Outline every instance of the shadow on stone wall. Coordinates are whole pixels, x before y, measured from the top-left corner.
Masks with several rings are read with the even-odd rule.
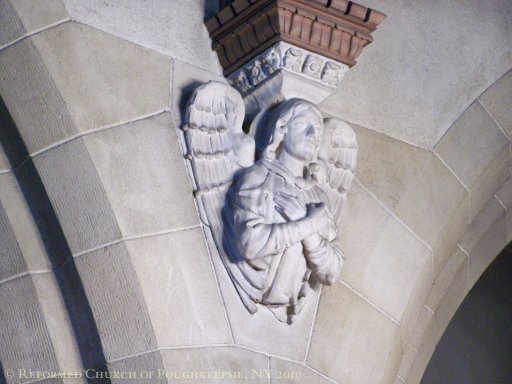
[[[0,96],[0,142],[9,161],[38,229],[54,271],[74,332],[84,368],[90,368],[102,372],[107,372],[107,365],[96,323],[70,249],[43,183],[14,122],[2,98]],[[1,371],[0,378],[0,384],[7,382]],[[103,379],[102,383],[110,383],[110,379]],[[28,334],[32,330],[26,330]],[[95,383],[101,382],[95,379]]]

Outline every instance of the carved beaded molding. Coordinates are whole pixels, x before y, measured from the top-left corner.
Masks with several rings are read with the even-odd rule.
[[[256,57],[248,63],[227,77],[229,83],[233,86],[244,96],[249,93],[256,87],[272,76],[280,70],[291,71],[311,80],[336,88],[342,78],[349,68],[347,65],[332,60],[286,43],[280,42]]]

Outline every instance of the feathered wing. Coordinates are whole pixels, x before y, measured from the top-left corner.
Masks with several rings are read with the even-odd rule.
[[[245,276],[254,272],[246,270],[236,247],[232,213],[230,205],[226,203],[226,196],[232,183],[234,175],[239,171],[254,164],[255,150],[254,140],[243,132],[242,127],[245,111],[243,99],[235,89],[224,83],[212,81],[197,88],[189,101],[187,123],[184,128],[184,134],[187,147],[187,158],[191,163],[196,189],[195,194],[203,221],[209,228],[220,257],[248,311],[255,312],[256,307],[251,297],[256,294],[255,288],[250,286]]]
[[[349,190],[353,180],[357,163],[357,159],[358,147],[355,133],[351,127],[346,123],[340,120],[333,118],[329,118],[324,120],[324,131],[321,151],[320,152],[319,159],[324,169],[323,176],[319,182],[321,187],[328,196],[330,206],[336,218],[338,218],[347,199]]]

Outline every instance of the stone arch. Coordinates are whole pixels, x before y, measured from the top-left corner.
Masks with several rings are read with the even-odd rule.
[[[406,373],[405,377],[400,376],[407,383],[419,382],[437,343],[440,339],[449,322],[471,287],[476,281],[480,275],[506,245],[505,235],[505,215],[494,196],[489,201],[475,219],[472,225],[468,226],[463,238],[469,235],[475,236],[474,252],[468,252],[460,245],[462,240],[458,242],[458,248],[448,260],[440,275],[433,286],[426,303],[424,313],[426,325],[417,326],[415,330],[417,338],[406,353],[413,355],[411,362],[403,362],[402,370]]]
[[[465,277],[464,295],[488,264],[511,239],[510,225],[507,218],[511,189],[510,175],[511,149],[506,113],[497,113],[507,109],[511,77],[509,72],[475,100],[456,120],[435,147],[430,150],[417,147],[354,124],[360,145],[360,159],[356,182],[340,223],[346,260],[340,283],[323,291],[315,321],[307,362],[314,368],[339,382],[418,382],[430,356],[426,351],[433,349],[456,307],[447,305]],[[501,240],[492,242],[494,251],[485,252],[491,236],[501,235]],[[434,336],[437,322],[438,336]],[[468,270],[472,279],[469,284]]]
[[[507,226],[510,219],[508,211],[511,205],[505,207],[499,196],[509,195],[512,187],[512,180],[508,179],[498,190],[496,194],[489,199],[459,240],[455,252],[448,258],[425,303],[425,313],[427,326],[419,326],[415,329],[416,335],[416,345],[411,345],[413,355],[409,368],[401,368],[408,374],[403,378],[405,383],[419,383],[423,373],[437,345],[453,316],[471,288],[476,282],[480,276],[511,240],[510,230]]]
[[[469,190],[469,221],[465,224],[461,223],[462,232],[452,253],[448,252],[442,258],[444,264],[436,278],[424,303],[424,308],[408,338],[397,376],[398,382],[419,383],[438,342],[441,338],[451,319],[471,288],[487,268],[512,239],[512,218],[511,214],[512,200],[511,146],[509,141],[488,163],[493,165],[479,175],[475,183],[481,185],[476,191],[476,196],[473,200]],[[510,87],[512,76],[510,71],[478,97],[471,107],[478,105],[487,112],[503,135],[510,141],[510,127],[509,120],[505,120],[503,111],[510,107],[510,91],[505,89]],[[466,121],[466,116],[461,116],[458,120]],[[457,126],[457,120],[452,127]],[[479,140],[477,135],[473,140]],[[478,195],[483,191],[483,196]]]
[[[197,361],[207,370],[213,361],[228,370],[234,365],[303,370],[311,375],[311,382],[368,383],[414,381],[424,368],[423,363],[436,341],[431,335],[436,323],[434,312],[446,322],[453,307],[447,304],[458,289],[461,265],[479,252],[487,236],[502,230],[503,213],[492,196],[510,208],[510,182],[503,184],[509,176],[511,132],[506,92],[510,87],[510,73],[473,103],[435,148],[420,148],[364,127],[356,127],[362,152],[358,177],[341,224],[347,261],[341,281],[323,291],[318,308],[311,308],[302,327],[276,331],[272,318],[263,320],[267,325],[257,328],[258,320],[237,312],[240,304],[230,293],[231,286],[225,275],[214,276],[195,209],[179,143],[173,129],[179,125],[180,105],[186,84],[214,79],[221,72],[211,52],[199,2],[176,1],[161,9],[141,10],[137,1],[125,7],[100,1],[83,2],[67,1],[65,10],[58,1],[44,0],[45,13],[22,6],[29,2],[11,1],[19,8],[8,39],[0,42],[0,60],[10,79],[26,88],[6,87],[1,94],[10,100],[10,112],[21,105],[13,97],[27,96],[36,84],[28,74],[47,69],[54,85],[41,88],[44,92],[54,87],[62,96],[56,107],[66,107],[72,119],[69,126],[53,120],[50,129],[30,132],[30,151],[47,158],[46,184],[62,214],[69,215],[65,230],[74,231],[73,212],[81,212],[80,204],[50,188],[64,185],[69,174],[52,174],[51,150],[63,151],[65,160],[73,159],[73,143],[83,148],[92,175],[83,178],[103,187],[100,206],[113,214],[117,235],[107,239],[87,222],[91,236],[103,239],[75,252],[82,258],[86,250],[99,261],[82,274],[91,291],[93,311],[115,309],[121,320],[131,301],[109,302],[110,307],[103,309],[102,297],[111,287],[94,269],[127,255],[136,268],[127,275],[138,281],[157,341],[131,351],[128,339],[118,343],[114,333],[135,334],[141,329],[108,328],[116,317],[100,316],[110,367],[117,369],[146,369],[177,364],[186,368],[189,360]],[[28,68],[26,76],[19,77],[18,56],[26,59],[34,44],[45,64]],[[467,142],[473,143],[483,137],[489,151],[484,160],[473,150],[468,159],[456,152]],[[17,114],[18,125],[27,127],[49,115],[48,110],[31,110]],[[468,248],[461,239],[467,230],[469,234],[482,232],[481,241]],[[383,49],[382,57],[368,56],[366,65],[390,69],[379,61],[390,53]],[[88,233],[75,233],[73,244],[79,248]],[[479,134],[478,125],[467,128],[467,121],[478,121],[487,128]],[[510,240],[510,216],[505,216],[507,236]],[[478,266],[485,266],[486,257],[475,257]],[[353,108],[354,101],[344,100],[345,110]],[[199,35],[192,50],[187,39]],[[432,302],[434,290],[440,303],[437,309]],[[176,22],[175,14],[187,19],[188,23]],[[226,287],[221,299],[217,284]],[[371,116],[371,108],[357,107]],[[340,100],[332,98],[330,111]],[[399,49],[395,36],[389,43]],[[359,78],[374,79],[359,72]],[[78,130],[65,130],[74,125]]]
[[[0,1],[1,24],[6,26],[0,37],[1,96],[0,159],[0,221],[7,238],[2,238],[2,246],[8,245],[0,279],[3,328],[10,334],[0,350],[3,369],[78,372],[87,367],[104,372],[131,355],[144,354],[154,370],[163,368],[157,349],[182,343],[193,345],[205,342],[230,342],[230,335],[222,309],[206,317],[208,308],[196,305],[193,311],[182,306],[185,321],[163,341],[160,336],[166,325],[156,314],[170,309],[172,300],[163,308],[158,302],[146,303],[144,296],[153,286],[147,284],[149,275],[136,275],[134,264],[141,271],[149,253],[153,266],[167,260],[166,272],[174,267],[174,278],[183,283],[179,293],[188,295],[182,271],[187,269],[187,278],[199,276],[197,287],[212,298],[211,305],[221,305],[183,164],[169,109],[171,61],[168,57],[93,28],[73,21],[60,1],[49,1],[28,6],[25,2]],[[192,261],[177,261],[182,247],[202,261],[196,269]],[[116,145],[133,149],[129,152],[116,150]],[[168,212],[158,220],[153,219],[164,211]],[[171,294],[174,286],[163,290]],[[150,156],[155,149],[159,156]],[[193,325],[194,332],[186,332]]]

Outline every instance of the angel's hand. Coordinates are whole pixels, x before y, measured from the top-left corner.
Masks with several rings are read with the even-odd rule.
[[[277,205],[276,210],[285,216],[286,220],[295,221],[305,217],[307,210],[306,205],[296,197],[282,192],[279,192],[274,197],[274,201]]]
[[[327,172],[327,165],[326,165],[324,160],[318,159],[318,162],[306,168],[306,178],[309,177],[316,180],[317,183],[322,185],[328,183]]]
[[[318,234],[325,238],[328,237],[329,227],[329,221],[326,210],[326,207],[324,203],[320,203],[318,204],[308,204],[307,209],[307,216],[310,221]]]
[[[323,202],[318,204],[308,204],[307,211],[307,216],[312,222],[318,234],[328,241],[331,241],[335,239],[337,235],[336,224],[332,214],[327,206]]]

